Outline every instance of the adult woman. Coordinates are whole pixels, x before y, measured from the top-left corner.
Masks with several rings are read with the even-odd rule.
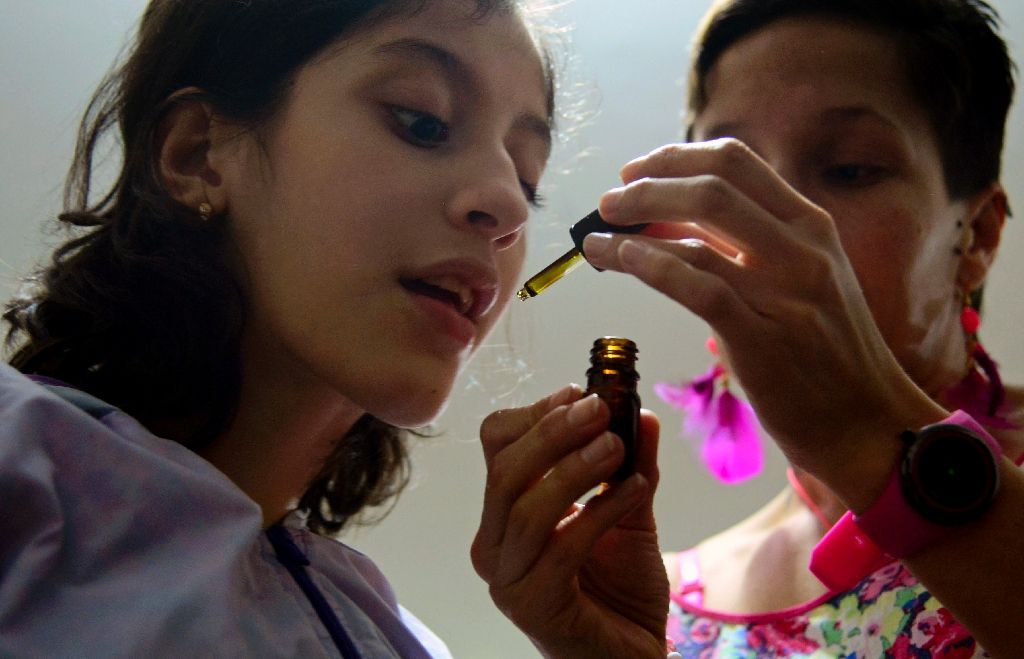
[[[406,463],[399,429],[423,425],[440,413],[457,373],[489,331],[511,295],[523,255],[522,229],[550,148],[553,82],[534,34],[516,2],[460,0],[413,2],[153,1],[146,10],[137,42],[122,67],[101,87],[87,115],[71,177],[67,223],[88,228],[58,250],[34,289],[8,306],[14,367],[0,371],[0,500],[20,502],[0,523],[0,655],[191,656],[200,653],[235,656],[446,656],[444,645],[402,608],[370,560],[326,537],[366,508],[385,501],[401,487]],[[120,130],[123,166],[110,191],[93,204],[90,194],[96,146],[114,125]]]
[[[747,392],[763,424],[794,466],[794,487],[745,522],[697,546],[682,576],[679,554],[666,556],[675,604],[669,630],[685,654],[720,653],[724,656],[808,653],[848,656],[955,652],[1015,656],[1021,646],[1021,580],[1014,566],[1024,544],[1019,511],[1024,500],[1024,477],[1011,463],[1024,452],[1024,393],[1001,386],[993,369],[981,376],[971,328],[960,323],[969,300],[977,298],[999,242],[1007,201],[997,179],[1003,127],[1013,85],[1005,47],[994,32],[991,11],[981,2],[734,1],[715,4],[695,49],[689,145],[671,145],[631,162],[621,172],[626,185],[603,196],[600,209],[610,223],[656,222],[643,239],[591,235],[584,247],[592,263],[632,274],[704,318],[714,329],[724,361]],[[899,476],[893,464],[908,464],[899,435],[946,419],[946,407],[969,407],[997,439],[1005,458],[992,459],[1002,484],[986,513],[913,545],[899,563],[886,565],[857,587],[828,592],[806,568],[812,550],[847,509],[866,519]],[[497,592],[513,615],[520,615],[520,600],[507,589]],[[521,437],[528,443],[541,434],[525,426]],[[649,562],[634,564],[634,574],[654,569]]]

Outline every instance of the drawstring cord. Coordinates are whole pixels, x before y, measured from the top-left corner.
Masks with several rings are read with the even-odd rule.
[[[286,568],[312,605],[344,659],[361,659],[360,653],[324,596],[314,583],[304,567],[311,563],[295,543],[287,529],[279,524],[266,528],[266,534],[275,552],[278,561]]]

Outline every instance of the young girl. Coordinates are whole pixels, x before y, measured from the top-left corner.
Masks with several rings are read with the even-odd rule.
[[[131,53],[97,93],[85,117],[61,221],[82,229],[58,250],[31,290],[7,306],[12,366],[0,369],[0,656],[447,656],[445,646],[397,603],[386,581],[368,558],[327,537],[363,510],[391,498],[404,484],[406,464],[400,429],[423,426],[441,412],[455,378],[509,301],[523,258],[523,230],[550,147],[554,88],[546,58],[524,13],[514,0],[322,1],[152,0]],[[93,189],[95,151],[116,127],[123,163],[112,188],[98,196]],[[606,498],[625,512],[637,501],[613,492]]]

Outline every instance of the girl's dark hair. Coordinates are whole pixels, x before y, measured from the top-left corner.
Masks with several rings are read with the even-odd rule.
[[[852,20],[893,35],[903,52],[912,93],[930,118],[941,153],[947,190],[953,199],[963,199],[983,190],[987,185],[998,180],[1006,119],[1014,91],[1014,66],[998,33],[998,13],[983,0],[721,0],[710,10],[694,44],[689,83],[690,124],[706,103],[705,79],[720,55],[737,41],[772,22],[786,17],[814,15]]]
[[[56,377],[119,407],[151,429],[184,423],[195,430],[180,442],[193,449],[201,448],[224,431],[236,413],[240,380],[240,338],[247,318],[244,299],[226,260],[227,232],[224,221],[201,222],[196,211],[176,202],[166,191],[157,170],[156,129],[169,107],[187,98],[208,102],[222,118],[254,131],[265,125],[282,105],[297,71],[334,41],[387,18],[424,9],[428,0],[152,0],[144,13],[135,43],[123,63],[106,77],[93,96],[81,124],[75,155],[65,186],[64,211],[58,218],[73,236],[55,250],[50,263],[30,279],[27,290],[7,304],[3,318],[11,324],[6,345],[14,350],[10,363],[23,372]],[[380,505],[398,493],[407,481],[408,465],[403,432],[367,415],[343,438],[299,502],[313,531],[333,534],[366,507]],[[99,151],[116,127],[122,158],[120,173],[97,202],[91,193]],[[517,0],[475,0],[475,18],[516,8]],[[553,110],[553,84],[549,81],[549,110]]]

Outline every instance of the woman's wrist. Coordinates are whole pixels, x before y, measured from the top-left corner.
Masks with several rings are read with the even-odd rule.
[[[863,512],[876,501],[885,489],[902,454],[901,432],[915,429],[943,420],[949,413],[919,390],[915,391],[885,412],[867,413],[844,429],[836,429],[841,438],[836,445],[839,449],[815,466],[806,469],[821,481],[854,513]]]

